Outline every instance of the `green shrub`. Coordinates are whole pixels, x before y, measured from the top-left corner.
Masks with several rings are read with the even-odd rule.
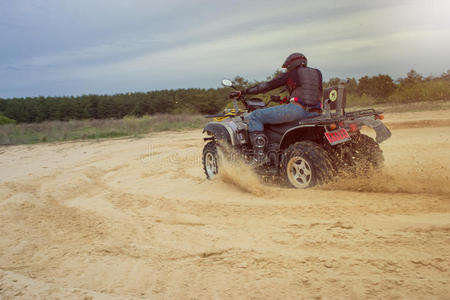
[[[0,125],[7,124],[12,124],[16,123],[16,121],[7,117],[2,113],[0,111]]]
[[[425,81],[420,83],[402,85],[389,97],[388,101],[392,103],[396,102],[399,103],[420,102],[429,101],[446,100],[450,100],[450,82],[446,81]]]
[[[382,101],[391,95],[392,95],[396,88],[396,86],[392,79],[389,75],[384,75],[380,74],[377,76],[371,76],[373,77],[364,76],[359,79],[357,90],[359,95],[365,94],[369,95],[378,99]]]

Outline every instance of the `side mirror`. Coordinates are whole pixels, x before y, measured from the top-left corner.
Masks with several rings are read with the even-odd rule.
[[[224,79],[223,78],[222,83],[223,86],[232,87],[233,85],[232,81],[228,79]]]

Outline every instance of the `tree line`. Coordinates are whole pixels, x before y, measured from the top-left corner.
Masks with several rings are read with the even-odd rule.
[[[153,91],[145,93],[134,93],[110,95],[86,95],[75,97],[44,97],[0,99],[0,112],[5,116],[18,122],[40,122],[46,120],[96,119],[115,118],[121,118],[128,115],[140,116],[161,113],[177,114],[182,113],[200,113],[205,114],[217,112],[224,107],[227,101],[228,89],[223,88],[213,89],[184,89]]]
[[[231,89],[227,88],[203,89],[192,88],[188,89],[166,90],[109,95],[85,95],[74,97],[35,97],[4,99],[0,99],[0,114],[15,121],[28,123],[50,120],[92,119],[121,118],[127,115],[141,116],[160,113],[179,114],[183,113],[194,114],[207,114],[216,113],[223,109],[229,102],[228,95]],[[430,76],[425,77],[411,69],[406,76],[395,81],[388,75],[364,76],[358,79],[351,78],[347,87],[347,93],[354,95],[368,95],[380,102],[395,98],[390,97],[397,91],[407,90],[415,86],[429,82],[436,82],[443,86],[443,97],[448,97],[450,88],[450,70],[437,77]],[[241,89],[255,85],[259,81],[250,81],[238,76],[234,80],[236,87]],[[324,83],[324,87],[337,85],[340,80],[339,78],[332,78]],[[282,71],[278,70],[265,80],[269,80]]]

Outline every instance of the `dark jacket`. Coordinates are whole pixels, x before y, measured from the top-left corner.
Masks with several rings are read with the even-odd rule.
[[[320,108],[322,96],[322,73],[317,69],[306,67],[298,67],[298,68],[282,74],[271,80],[257,85],[253,87],[246,89],[244,93],[252,95],[266,92],[282,86],[286,86],[289,92],[289,98],[296,97],[301,104],[309,108]]]

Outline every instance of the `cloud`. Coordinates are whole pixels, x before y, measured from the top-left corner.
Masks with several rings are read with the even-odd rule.
[[[0,51],[0,76],[7,79],[0,83],[0,91],[8,96],[16,95],[51,94],[111,93],[140,90],[187,87],[216,87],[222,78],[239,74],[251,79],[263,79],[279,67],[286,56],[293,51],[301,51],[307,55],[312,66],[319,67],[326,78],[338,76],[343,77],[387,73],[397,77],[414,67],[421,72],[443,72],[450,62],[444,50],[450,46],[450,23],[441,9],[450,7],[445,1],[401,1],[394,4],[386,1],[380,2],[344,1],[331,5],[324,1],[286,1],[274,4],[270,1],[252,1],[219,3],[214,1],[126,1],[64,2],[53,0],[35,2],[39,7],[26,6],[30,1],[18,0],[18,4],[11,8],[12,13],[2,19],[0,37],[7,41],[7,47]],[[420,59],[429,53],[435,60]],[[13,29],[5,33],[4,26]],[[29,18],[26,24],[19,22]],[[5,4],[0,4],[0,9],[5,8]]]
[[[105,75],[114,72],[145,72],[151,70],[164,70],[169,72],[194,70],[199,71],[207,71],[215,68],[229,71],[231,65],[238,73],[249,67],[257,72],[275,70],[288,53],[299,49],[318,61],[323,67],[342,64],[342,56],[347,58],[345,65],[352,65],[351,57],[356,55],[370,64],[374,60],[378,63],[397,55],[402,49],[393,48],[400,46],[414,50],[420,44],[429,42],[437,37],[449,35],[449,29],[434,29],[417,31],[413,28],[393,29],[394,21],[387,18],[381,26],[378,21],[387,13],[385,9],[377,9],[367,12],[360,12],[356,14],[339,16],[325,22],[321,20],[295,26],[296,24],[282,24],[275,28],[269,29],[263,26],[258,29],[251,30],[231,36],[218,36],[213,40],[175,45],[171,48],[149,53],[119,61],[95,67],[93,75]],[[398,14],[403,8],[399,7],[394,15]]]

